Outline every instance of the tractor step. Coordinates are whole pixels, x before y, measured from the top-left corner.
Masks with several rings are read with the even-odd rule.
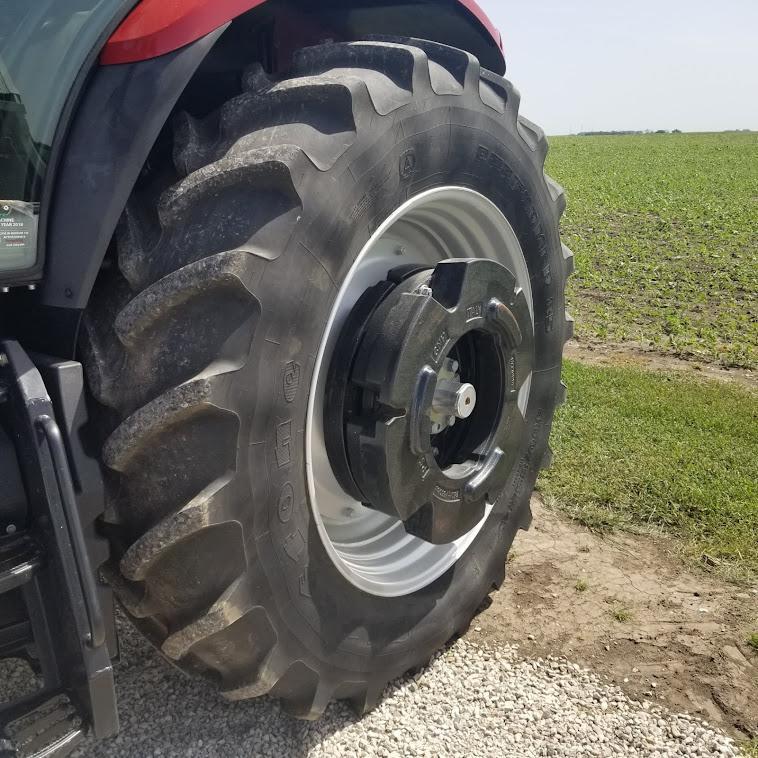
[[[62,757],[72,752],[89,730],[101,739],[116,734],[118,723],[110,650],[112,613],[106,613],[108,596],[98,584],[92,566],[103,562],[99,539],[94,535],[93,520],[102,507],[102,496],[86,477],[86,457],[78,453],[78,431],[86,421],[82,416],[83,381],[80,364],[37,356],[34,362],[16,341],[0,341],[0,456],[11,491],[0,502],[0,631],[0,658],[27,659],[41,680],[41,689],[32,695],[0,704],[0,758]]]
[[[42,563],[42,553],[40,547],[32,538],[25,534],[17,536],[0,537],[0,595],[29,583],[35,575]]]
[[[81,743],[85,736],[85,728],[83,720],[76,707],[65,693],[50,694],[20,704],[7,714],[7,721],[4,728],[4,739],[0,737],[0,758],[61,758],[68,755]]]
[[[43,563],[42,550],[37,541],[24,533],[19,535],[0,536],[0,597],[18,591],[32,583]],[[0,658],[15,654],[34,641],[31,623],[27,618],[17,617],[12,619],[4,618],[0,626]]]

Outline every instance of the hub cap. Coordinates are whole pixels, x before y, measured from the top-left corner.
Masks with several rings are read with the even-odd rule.
[[[365,505],[402,521],[408,533],[434,544],[448,544],[464,536],[483,519],[487,503],[497,500],[517,455],[524,428],[517,402],[518,389],[531,371],[531,319],[525,295],[517,286],[514,275],[499,263],[484,259],[452,259],[441,261],[434,270],[395,269],[386,280],[368,289],[353,309],[335,349],[329,374],[325,411],[326,441],[330,462],[343,489]]]
[[[322,541],[336,566],[356,586],[375,595],[396,596],[414,592],[436,579],[462,556],[478,534],[513,467],[523,433],[523,416],[528,398],[533,347],[533,313],[527,268],[516,236],[502,213],[486,197],[467,189],[450,187],[429,191],[410,200],[386,221],[360,254],[340,290],[316,362],[306,433],[306,455],[311,504]]]

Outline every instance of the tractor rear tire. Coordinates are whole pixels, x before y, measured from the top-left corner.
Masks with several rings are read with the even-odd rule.
[[[549,455],[548,440],[555,408],[562,398],[561,358],[572,324],[564,315],[564,288],[573,260],[559,238],[559,220],[565,205],[563,191],[542,172],[548,145],[542,130],[518,115],[519,95],[512,85],[462,51],[416,40],[329,44],[299,51],[288,77],[272,82],[258,67],[244,74],[241,93],[202,120],[181,112],[174,118],[172,149],[156,152],[129,202],[116,236],[114,264],[103,269],[84,319],[82,354],[103,435],[102,461],[107,470],[107,505],[104,521],[114,557],[106,572],[128,614],[163,654],[184,669],[211,677],[230,700],[270,694],[296,717],[317,718],[332,699],[349,699],[361,713],[375,705],[388,681],[425,662],[454,635],[466,629],[482,600],[503,582],[506,556],[517,531],[530,525],[530,497],[541,465]],[[480,533],[457,563],[429,584],[407,595],[382,597],[354,587],[335,566],[316,527],[308,489],[304,438],[314,362],[337,292],[360,251],[385,218],[414,195],[440,186],[467,187],[487,197],[509,221],[520,243],[528,269],[534,313],[534,364],[521,448],[507,484]]]

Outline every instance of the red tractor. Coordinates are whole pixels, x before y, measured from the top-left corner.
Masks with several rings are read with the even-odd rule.
[[[207,676],[232,700],[271,694],[295,717],[317,718],[333,698],[351,700],[360,713],[374,706],[388,681],[421,664],[468,624],[483,599],[503,582],[506,555],[517,532],[530,524],[530,497],[539,469],[549,458],[548,442],[554,411],[565,395],[560,379],[563,345],[572,332],[563,297],[573,258],[558,238],[564,192],[542,172],[548,146],[543,131],[519,115],[519,94],[507,80],[499,36],[473,0],[5,0],[0,13],[0,579],[0,657],[25,657],[45,683],[40,693],[1,707],[0,754],[67,755],[88,728],[103,739],[118,731],[111,661],[118,653],[113,597],[162,655],[184,670]]]

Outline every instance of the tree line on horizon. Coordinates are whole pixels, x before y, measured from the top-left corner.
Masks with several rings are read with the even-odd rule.
[[[656,134],[681,134],[684,132],[680,129],[666,130],[664,129],[654,130],[610,130],[582,131],[577,133],[576,136],[618,136],[633,135]],[[723,131],[727,133],[750,133],[752,129],[732,129]]]

